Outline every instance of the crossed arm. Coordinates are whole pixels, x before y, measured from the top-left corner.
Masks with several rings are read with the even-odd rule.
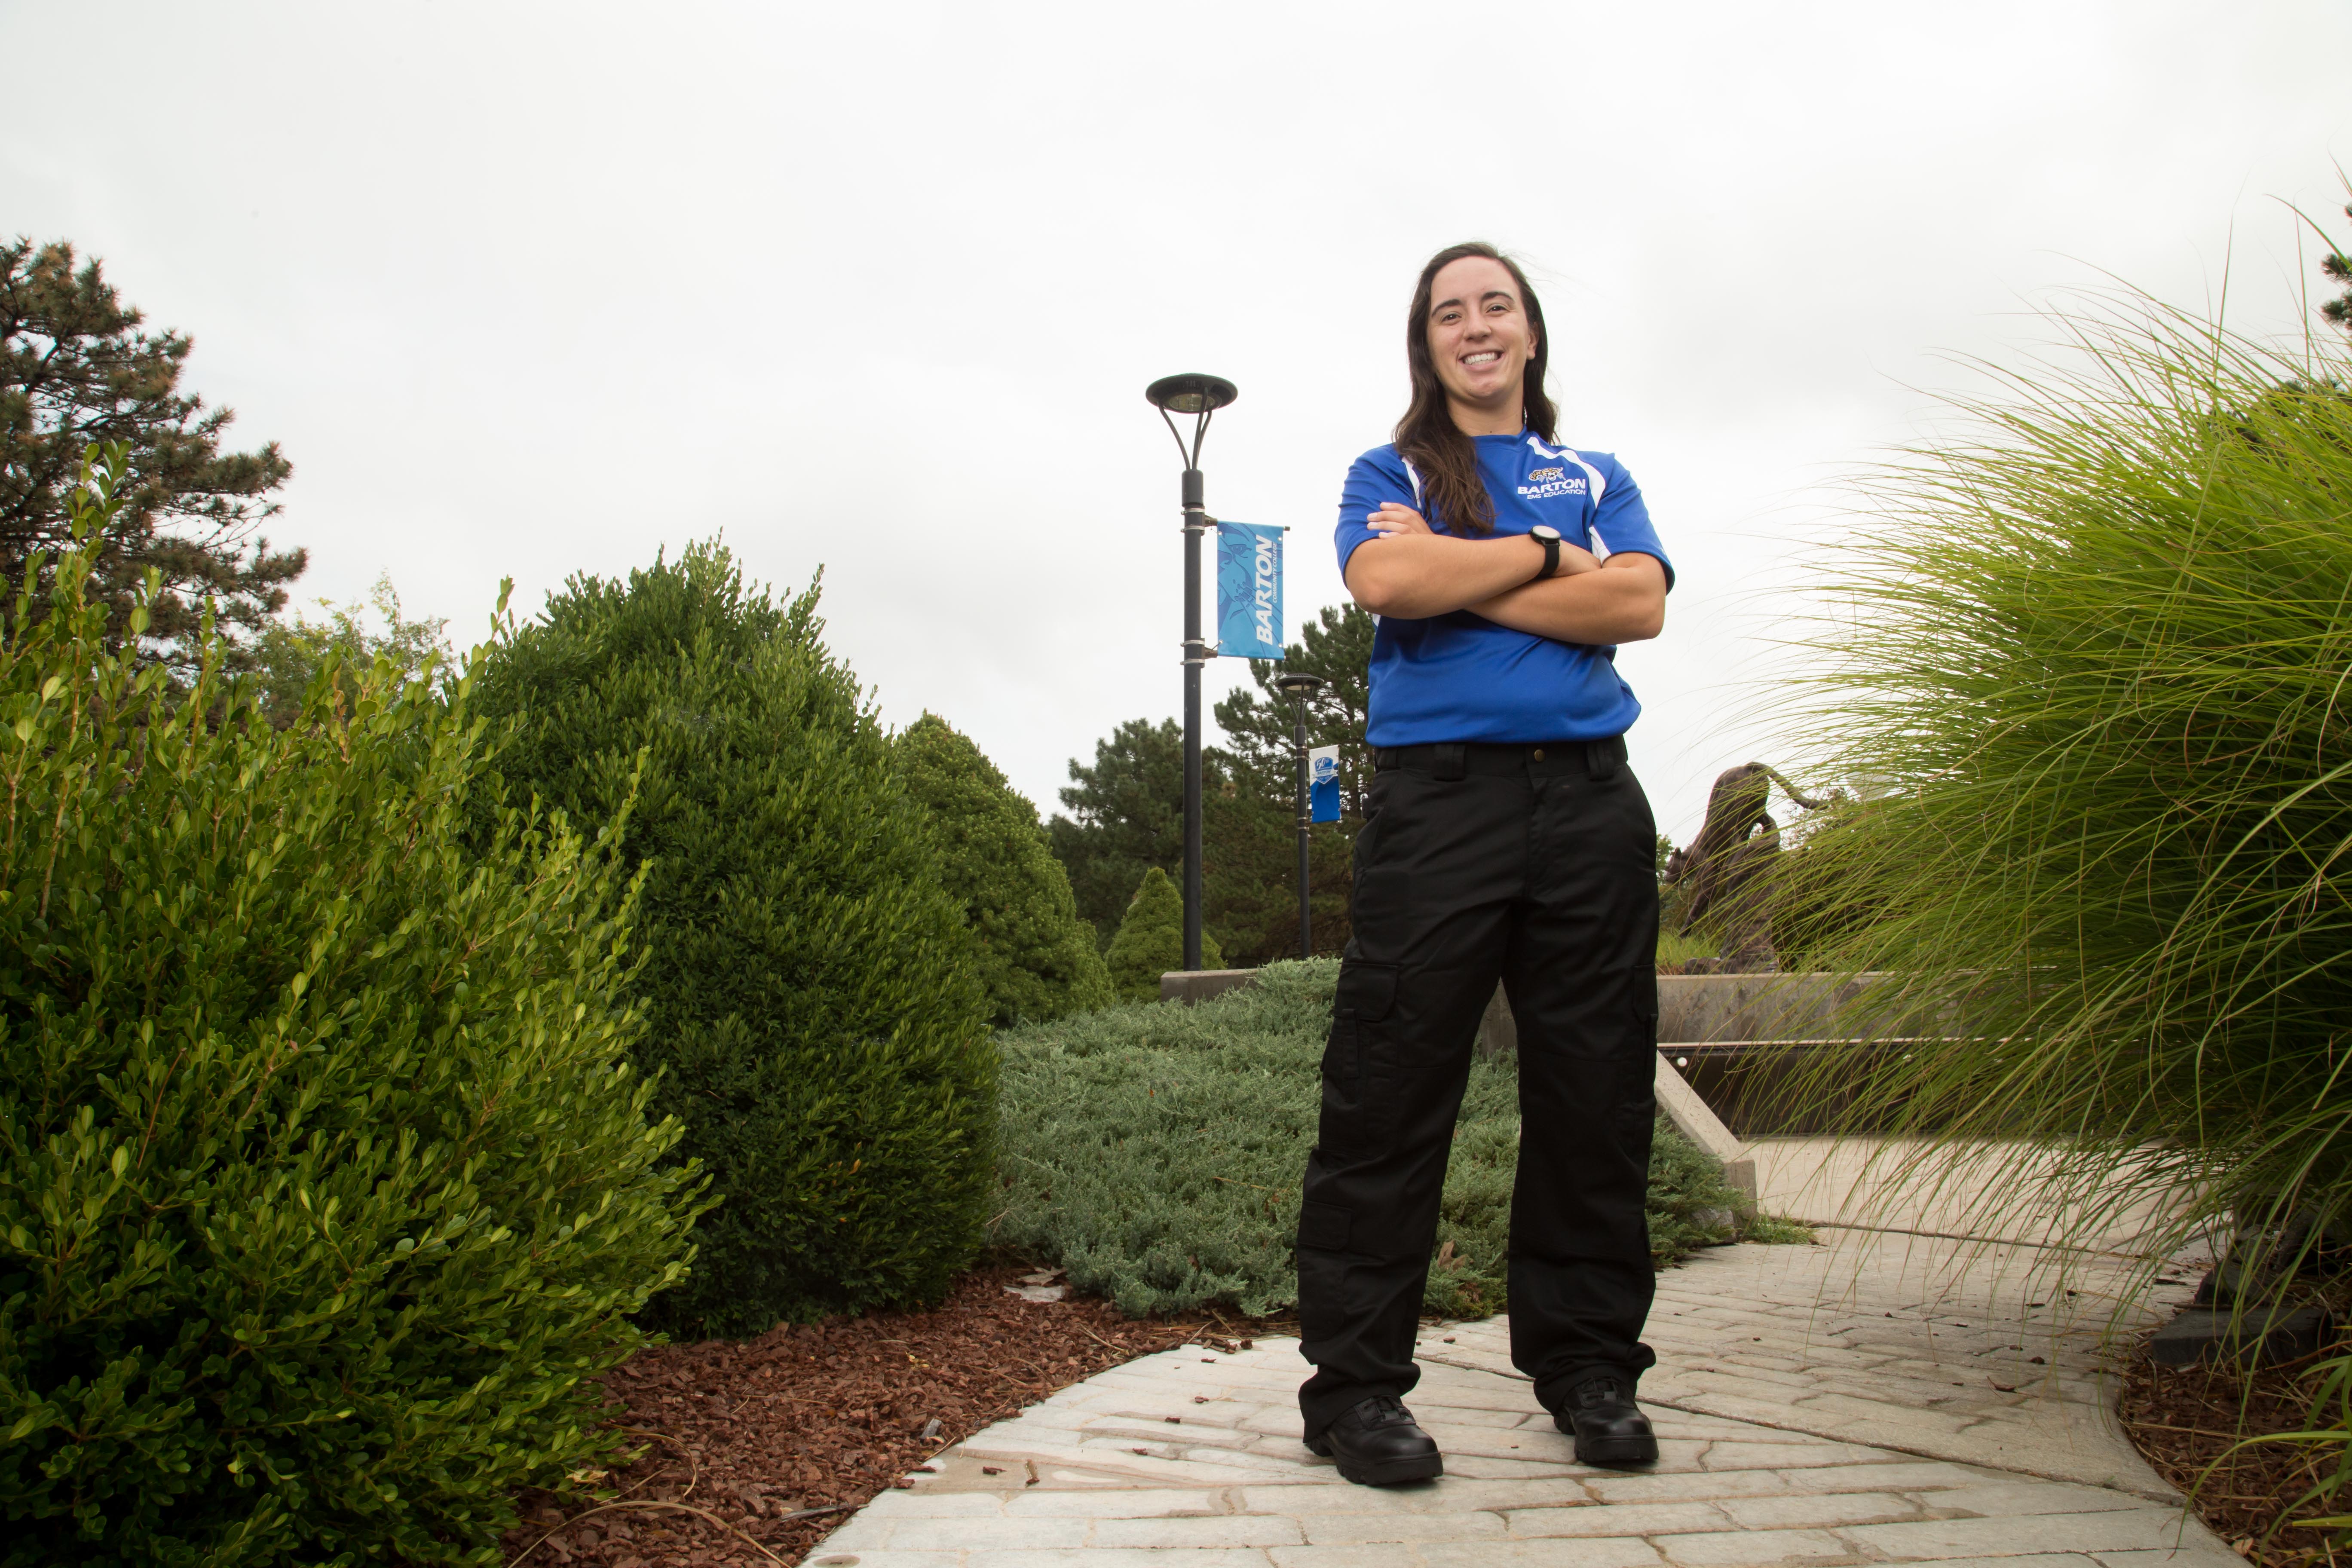
[[[1590,645],[1612,645],[1655,638],[1663,628],[1666,584],[1663,566],[1653,555],[1628,552],[1612,553],[1604,563],[1582,549],[1562,542],[1559,576],[1530,582],[1542,564],[1542,546],[1525,534],[1470,540],[1434,534],[1417,512],[1391,501],[1368,520],[1376,534],[1351,552],[1344,578],[1358,605],[1378,615],[1421,619],[1464,609],[1514,629],[1551,639]]]

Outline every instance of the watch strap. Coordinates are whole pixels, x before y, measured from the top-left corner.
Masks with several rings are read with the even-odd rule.
[[[1539,581],[1550,578],[1557,574],[1560,559],[1561,538],[1555,532],[1530,535],[1543,547],[1545,557],[1543,566],[1534,580]]]

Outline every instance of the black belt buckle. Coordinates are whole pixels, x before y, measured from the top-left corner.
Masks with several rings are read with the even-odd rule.
[[[1437,743],[1432,747],[1433,758],[1430,776],[1438,781],[1459,781],[1466,776],[1466,749],[1464,743]]]

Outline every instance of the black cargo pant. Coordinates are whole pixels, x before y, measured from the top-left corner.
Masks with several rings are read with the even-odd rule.
[[[1369,1395],[1406,1394],[1419,1379],[1412,1354],[1449,1149],[1481,1015],[1501,978],[1517,1024],[1521,1125],[1507,1277],[1513,1359],[1546,1405],[1558,1410],[1578,1383],[1605,1371],[1632,1384],[1655,1359],[1639,1339],[1654,1293],[1643,1204],[1654,1108],[1656,883],[1653,816],[1619,739],[1533,746],[1421,747],[1377,753],[1370,815],[1357,843],[1353,917],[1322,1074],[1319,1132],[1305,1174],[1297,1256],[1303,1355],[1318,1369],[1299,1393],[1307,1436]]]

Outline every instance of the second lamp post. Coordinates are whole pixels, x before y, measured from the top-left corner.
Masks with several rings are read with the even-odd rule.
[[[1314,952],[1310,898],[1310,832],[1311,828],[1308,707],[1328,683],[1323,678],[1303,673],[1286,673],[1275,679],[1276,688],[1295,700],[1295,727],[1297,885],[1301,959],[1312,958]]]

